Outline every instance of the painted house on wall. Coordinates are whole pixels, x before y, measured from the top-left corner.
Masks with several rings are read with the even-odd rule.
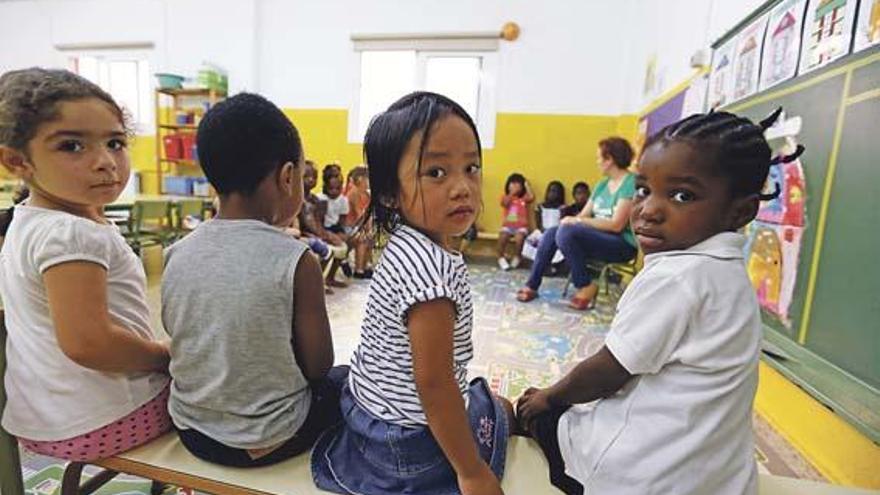
[[[812,36],[811,63],[820,65],[846,49],[842,44],[845,38],[843,34],[845,8],[848,0],[822,0],[816,7],[811,35]]]
[[[770,54],[772,62],[772,73],[770,77],[770,81],[779,81],[791,72],[791,61],[797,62],[795,57],[789,57],[789,50],[796,49],[795,40],[798,34],[794,31],[797,24],[796,18],[789,12],[787,12],[780,20],[771,37],[771,41]]]
[[[755,36],[751,35],[743,45],[742,49],[738,55],[736,65],[736,80],[734,94],[735,98],[744,97],[752,92],[754,83],[753,76],[755,72],[759,56],[757,48],[758,44]]]
[[[712,102],[710,102],[710,107],[715,108],[724,105],[727,101],[727,96],[726,91],[728,74],[730,70],[730,61],[728,55],[724,54],[714,69],[714,85],[712,89],[713,95]]]

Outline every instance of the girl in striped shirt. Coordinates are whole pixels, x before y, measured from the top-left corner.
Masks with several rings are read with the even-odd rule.
[[[418,92],[405,96],[372,121],[364,142],[372,189],[370,209],[377,231],[389,238],[372,280],[359,345],[352,358],[349,382],[342,391],[341,408],[345,420],[318,440],[312,458],[313,474],[318,487],[339,493],[421,493],[499,494],[512,411],[509,401],[492,395],[483,377],[468,381],[466,368],[473,355],[471,336],[473,312],[467,268],[461,254],[449,249],[449,237],[463,234],[474,221],[481,203],[481,147],[474,122],[457,103],[434,93]]]

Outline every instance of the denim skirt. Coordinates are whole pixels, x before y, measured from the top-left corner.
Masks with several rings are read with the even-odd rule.
[[[427,426],[406,427],[382,421],[358,406],[346,383],[340,402],[343,421],[324,432],[315,445],[311,459],[311,467],[315,484],[321,489],[338,493],[371,495],[392,494],[450,495],[459,493],[456,474]],[[468,412],[469,421],[479,453],[499,479],[503,476],[509,428],[506,412],[491,393],[484,378],[476,378],[470,382]]]

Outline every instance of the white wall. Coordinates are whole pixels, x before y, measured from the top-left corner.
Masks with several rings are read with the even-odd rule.
[[[425,0],[421,1],[377,0],[366,2],[355,0],[243,0],[222,2],[203,0],[33,0],[0,2],[0,19],[16,19],[0,32],[0,70],[33,65],[64,65],[64,57],[52,47],[58,44],[83,43],[152,42],[155,46],[155,70],[193,74],[203,60],[214,62],[229,69],[232,90],[248,89],[262,92],[282,106],[301,108],[349,108],[357,60],[350,39],[351,33],[427,33],[445,31],[496,31],[507,21],[517,21],[523,30],[519,41],[501,43],[497,110],[503,112],[594,114],[618,114],[622,109],[625,93],[619,82],[625,75],[624,60],[630,43],[625,42],[623,14],[634,0],[588,2],[561,0],[537,3],[531,0]]]
[[[222,2],[205,0],[29,0],[0,2],[0,19],[4,20],[0,33],[0,71],[37,65],[66,67],[66,54],[57,46],[89,44],[150,43],[155,47],[150,61],[155,72],[176,72],[193,76],[203,61],[213,62],[236,74],[231,82],[232,90],[253,89],[256,71],[253,54],[254,48],[255,0],[241,0]]]
[[[508,21],[516,21],[523,29],[517,42],[500,42],[497,111],[502,112],[553,113],[608,115],[637,112],[654,97],[678,84],[694,72],[689,66],[690,56],[716,39],[761,4],[762,0],[513,0],[320,0],[24,0],[0,2],[0,71],[35,65],[65,65],[64,56],[53,47],[59,44],[135,42],[154,43],[153,69],[193,75],[204,60],[229,69],[231,91],[249,90],[262,92],[281,106],[296,108],[349,108],[354,89],[356,58],[350,39],[352,33],[426,33],[448,31],[495,31]],[[653,93],[643,96],[645,69],[650,57],[656,56],[658,84]]]
[[[624,83],[626,87],[623,106],[627,112],[638,111],[654,99],[693,75],[695,71],[689,64],[691,56],[700,49],[709,50],[711,44],[760,6],[766,0],[647,0],[638,2],[637,9],[631,17],[634,21],[634,43]],[[656,85],[650,93],[644,94],[645,75],[648,62],[652,57],[656,58]]]
[[[498,31],[506,21],[515,21],[522,27],[521,37],[515,42],[501,42],[497,108],[499,112],[520,112],[606,114],[619,113],[623,99],[622,89],[618,82],[623,73],[619,47],[626,44],[615,28],[630,1],[566,1],[536,2],[529,0],[439,0],[423,1],[375,0],[368,2],[348,0],[326,0],[319,2],[292,2],[285,0],[264,0],[259,2],[261,68],[259,78],[261,88],[271,98],[286,106],[313,108],[344,108],[349,107],[356,67],[356,56],[350,40],[351,33],[425,33],[449,31]]]

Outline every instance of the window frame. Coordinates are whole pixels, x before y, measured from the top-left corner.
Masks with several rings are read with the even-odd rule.
[[[71,69],[75,58],[90,57],[99,59],[99,68],[113,62],[137,62],[137,81],[138,109],[134,110],[126,108],[131,118],[135,133],[139,135],[152,134],[156,133],[154,83],[153,72],[156,66],[155,53],[153,47],[128,47],[120,48],[113,46],[92,46],[86,47],[59,48],[64,67]],[[110,94],[110,90],[100,82],[95,83]]]
[[[364,130],[359,129],[361,89],[362,52],[390,50],[415,52],[416,59],[415,90],[424,90],[426,81],[428,59],[436,57],[480,57],[480,77],[477,114],[475,120],[483,149],[494,149],[496,121],[497,83],[500,63],[498,50],[497,33],[492,40],[484,35],[469,39],[465,36],[459,35],[445,37],[441,35],[430,38],[415,37],[411,38],[392,37],[383,40],[381,36],[369,35],[363,37],[351,36],[354,43],[355,57],[352,86],[352,98],[348,114],[348,142],[352,144],[363,144]]]

